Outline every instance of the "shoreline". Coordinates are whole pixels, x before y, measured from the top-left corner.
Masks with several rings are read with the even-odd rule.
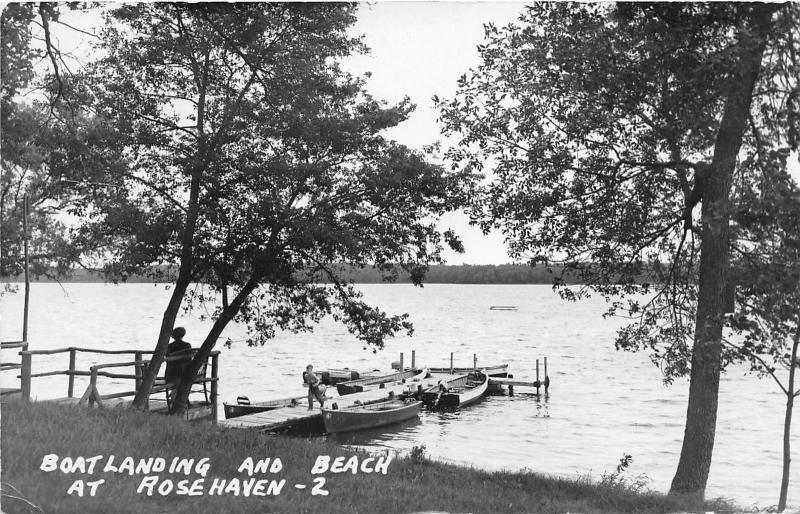
[[[204,423],[189,423],[154,414],[120,409],[97,410],[44,403],[26,404],[15,401],[2,404],[2,483],[15,487],[22,499],[3,498],[4,512],[37,512],[26,501],[48,512],[290,512],[410,512],[429,511],[462,512],[674,512],[691,510],[691,501],[646,491],[622,476],[605,476],[597,482],[585,477],[568,479],[530,472],[489,471],[428,459],[423,445],[402,453],[389,451],[372,454],[316,438],[289,437],[262,433],[251,429],[228,429]],[[740,508],[727,501],[706,501],[700,508],[706,511],[733,512]],[[116,457],[111,468],[101,471],[109,456]],[[96,466],[89,473],[88,459],[95,459]],[[164,463],[149,462],[160,457]]]

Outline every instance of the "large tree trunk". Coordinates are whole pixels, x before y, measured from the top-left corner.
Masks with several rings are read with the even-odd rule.
[[[786,507],[790,471],[791,455],[790,444],[791,422],[793,410],[794,396],[795,392],[794,388],[796,365],[798,346],[800,342],[800,326],[798,326],[794,337],[791,355],[790,366],[787,390],[787,398],[784,427],[783,442],[783,471],[778,506],[778,512],[782,512]]]
[[[679,463],[671,487],[671,493],[689,494],[702,501],[709,473],[715,435],[720,369],[721,342],[723,323],[723,300],[729,264],[729,197],[734,169],[750,109],[753,90],[759,74],[772,14],[778,8],[777,4],[759,4],[753,7],[751,22],[738,32],[739,69],[735,76],[731,77],[731,88],[726,99],[712,162],[708,170],[700,176],[702,191],[702,242],[699,275],[699,286],[697,312],[685,433]]]
[[[192,280],[193,252],[193,243],[199,211],[199,195],[202,172],[202,166],[199,162],[193,173],[190,188],[190,195],[186,221],[182,238],[182,249],[179,272],[169,303],[164,313],[157,343],[148,367],[143,375],[141,384],[132,403],[133,408],[143,409],[147,407],[150,394],[154,381],[166,355],[167,348],[176,319],[186,291]],[[201,145],[200,153],[204,152],[204,147]]]
[[[195,377],[202,364],[206,362],[218,339],[227,325],[236,315],[246,299],[259,284],[258,278],[254,276],[245,284],[230,304],[224,307],[222,312],[214,324],[192,360],[184,371],[173,401],[172,414],[177,415],[183,414],[187,407],[189,394]],[[216,401],[213,397],[210,401]]]
[[[207,52],[202,69],[198,68],[194,69],[194,78],[198,91],[196,122],[198,145],[191,168],[189,168],[191,178],[186,220],[181,240],[181,250],[179,272],[173,292],[163,317],[157,343],[148,368],[143,375],[141,385],[132,403],[133,408],[143,409],[147,406],[151,390],[159,369],[165,357],[170,338],[185,292],[192,280],[194,241],[199,210],[200,187],[207,162],[209,148],[205,133],[205,119],[206,83],[209,64],[209,55]]]

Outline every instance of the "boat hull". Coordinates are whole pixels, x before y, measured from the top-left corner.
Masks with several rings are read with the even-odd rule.
[[[322,415],[325,428],[328,433],[340,433],[367,429],[390,425],[417,417],[423,403],[418,401],[406,402],[399,400],[390,400],[368,405],[350,407],[342,409],[323,409]]]
[[[253,404],[235,404],[223,403],[223,407],[225,419],[230,419],[255,413],[268,411],[280,408],[301,405],[307,401],[307,396],[301,397],[294,397],[255,403]]]

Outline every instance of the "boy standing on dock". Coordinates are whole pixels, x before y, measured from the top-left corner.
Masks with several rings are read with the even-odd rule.
[[[325,398],[324,393],[319,389],[320,382],[317,376],[313,372],[313,366],[310,364],[306,367],[306,371],[302,373],[304,382],[308,388],[308,410],[312,410],[313,406],[314,396],[319,402],[321,407],[323,407]]]

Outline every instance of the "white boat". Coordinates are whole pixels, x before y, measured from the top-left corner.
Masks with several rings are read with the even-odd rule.
[[[423,394],[423,402],[428,406],[434,408],[449,408],[462,407],[477,401],[485,394],[488,387],[489,379],[487,374],[480,372],[473,372],[466,375],[455,378],[443,384],[444,387],[437,385],[426,390]]]

